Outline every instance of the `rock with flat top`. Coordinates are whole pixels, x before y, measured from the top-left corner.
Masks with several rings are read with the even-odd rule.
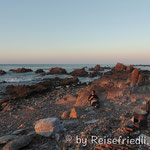
[[[47,137],[51,137],[53,134],[58,133],[65,131],[65,129],[63,125],[58,118],[44,118],[46,119],[42,119],[36,122],[34,129],[35,129],[36,133],[42,136]]]

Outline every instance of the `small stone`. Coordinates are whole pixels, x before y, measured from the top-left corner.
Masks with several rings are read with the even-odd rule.
[[[71,112],[69,117],[73,119],[77,119],[79,116],[78,117],[77,112],[75,108],[73,108],[72,107]]]
[[[84,121],[85,124],[91,124],[96,123],[100,120],[98,119],[96,120]]]
[[[56,133],[55,136],[56,141],[58,142],[60,140],[61,136],[60,134]]]
[[[62,119],[66,119],[70,117],[69,116],[70,112],[66,111],[64,111],[61,117]]]
[[[136,98],[132,98],[131,101],[132,102],[136,102]]]

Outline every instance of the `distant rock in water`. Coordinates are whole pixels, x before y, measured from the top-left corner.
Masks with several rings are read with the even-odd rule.
[[[89,71],[96,71],[94,72],[100,71],[104,71],[106,69],[111,69],[111,68],[107,66],[108,67],[102,67],[98,64],[93,68],[94,67],[89,68]]]
[[[46,73],[42,70],[44,69],[38,69],[34,72],[37,73]]]
[[[88,75],[88,72],[84,69],[86,68],[81,68],[83,69],[76,69],[70,73],[72,76],[85,77],[89,76]]]
[[[32,72],[32,69],[23,68],[20,68],[16,69],[12,69],[10,70],[11,72],[20,73]]]
[[[67,71],[65,69],[58,67],[54,67],[56,68],[51,68],[49,72],[47,73],[48,75],[59,74],[67,74]]]
[[[93,68],[94,67],[89,68],[89,71],[104,71],[104,68],[102,67],[98,64]]]
[[[116,72],[120,72],[125,71],[132,72],[134,68],[132,67],[134,66],[127,66],[123,64],[119,63],[116,64],[116,65],[112,70]]]
[[[2,75],[6,74],[6,72],[2,70],[0,70],[0,75]]]

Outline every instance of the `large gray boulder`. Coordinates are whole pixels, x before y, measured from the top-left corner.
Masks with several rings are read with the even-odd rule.
[[[28,143],[29,145],[32,140],[33,136],[31,135],[24,135],[20,137],[13,140],[9,142],[4,146],[2,150],[18,150],[28,145]]]
[[[65,131],[65,129],[63,125],[58,118],[45,118],[47,119],[42,119],[36,122],[34,129],[35,129],[36,133],[40,135],[45,137],[49,137],[54,134],[57,133],[59,133]]]
[[[6,135],[1,137],[0,138],[0,144],[4,144],[18,137],[19,136],[13,135]]]

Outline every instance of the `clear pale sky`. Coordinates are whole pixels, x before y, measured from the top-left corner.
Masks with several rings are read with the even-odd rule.
[[[112,63],[121,62],[123,63],[150,64],[150,0],[0,0],[0,63],[78,63]]]

